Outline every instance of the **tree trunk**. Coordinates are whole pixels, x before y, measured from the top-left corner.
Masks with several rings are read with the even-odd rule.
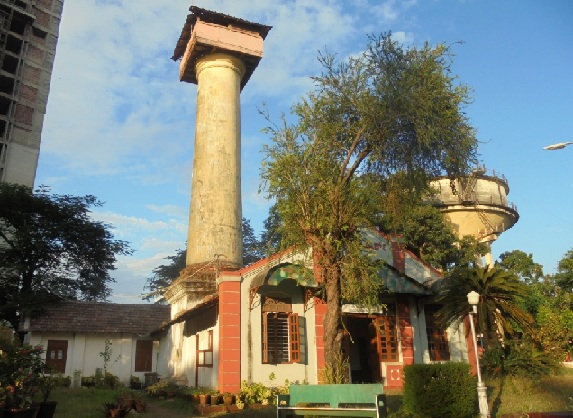
[[[341,325],[341,283],[342,275],[335,251],[331,249],[330,251],[326,250],[321,251],[322,255],[318,257],[323,276],[325,288],[327,304],[327,310],[324,321],[324,338],[325,360],[326,364],[334,365],[336,359],[341,352],[343,332]]]

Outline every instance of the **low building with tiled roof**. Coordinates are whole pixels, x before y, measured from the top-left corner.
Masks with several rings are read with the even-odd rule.
[[[103,369],[103,358],[101,354],[105,349],[107,344],[111,350],[111,356],[107,369],[126,384],[132,376],[138,376],[143,380],[146,373],[156,372],[161,375],[165,374],[165,362],[160,360],[167,349],[165,335],[161,330],[162,326],[170,320],[170,307],[166,305],[142,304],[121,304],[79,301],[69,301],[47,306],[41,315],[25,318],[20,325],[20,331],[25,333],[25,342],[33,345],[42,344],[46,350],[46,361],[59,372],[69,376],[79,375],[77,371],[83,376],[95,375],[97,369]]]

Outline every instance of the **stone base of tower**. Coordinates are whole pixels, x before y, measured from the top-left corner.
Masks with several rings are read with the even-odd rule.
[[[234,263],[216,262],[207,262],[203,263],[196,263],[188,266],[180,272],[179,276],[170,286],[164,295],[169,304],[173,305],[178,304],[184,309],[189,307],[198,302],[202,301],[206,298],[217,294],[217,279],[222,272],[239,270],[242,267]],[[184,299],[184,303],[179,303]]]

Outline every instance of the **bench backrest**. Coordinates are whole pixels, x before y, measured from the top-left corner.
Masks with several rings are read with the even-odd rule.
[[[328,403],[331,407],[335,408],[341,403],[355,404],[376,403],[376,395],[383,394],[383,384],[320,384],[318,385],[290,385],[289,390],[290,399],[289,402],[291,406],[295,406],[300,403]]]

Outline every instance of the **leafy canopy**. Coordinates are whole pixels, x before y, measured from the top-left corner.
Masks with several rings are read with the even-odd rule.
[[[17,329],[18,312],[40,308],[47,301],[56,298],[92,300],[105,300],[111,293],[109,285],[115,281],[108,273],[115,268],[116,254],[128,255],[132,252],[126,242],[114,239],[108,224],[93,220],[90,216],[90,208],[103,205],[93,196],[50,195],[48,189],[42,188],[34,193],[29,187],[1,182],[0,187],[0,280],[3,289],[0,306],[1,318],[7,320]]]
[[[516,334],[522,331],[530,331],[534,320],[529,313],[522,308],[522,303],[526,296],[528,291],[527,285],[519,280],[517,275],[498,266],[491,267],[475,265],[471,268],[459,269],[454,272],[445,280],[437,302],[443,305],[437,313],[436,319],[445,326],[452,324],[458,324],[468,315],[470,308],[467,298],[468,293],[475,291],[481,296],[478,305],[478,322],[477,331],[484,334],[488,343],[496,343]]]
[[[372,293],[379,293],[381,289],[376,278],[376,268],[362,251],[360,229],[374,226],[383,214],[403,212],[404,202],[418,199],[427,190],[430,178],[446,173],[454,177],[463,174],[475,157],[476,139],[472,128],[461,109],[470,101],[468,86],[457,85],[450,71],[451,52],[449,47],[442,44],[432,47],[427,44],[420,48],[406,48],[394,41],[389,33],[376,37],[370,37],[366,52],[340,61],[330,53],[319,54],[324,71],[313,79],[317,87],[291,109],[295,122],[291,122],[283,115],[279,124],[273,124],[265,130],[270,136],[272,143],[264,147],[265,158],[261,168],[263,186],[269,197],[275,199],[280,219],[279,232],[286,245],[312,246],[315,271],[324,284],[328,310],[325,319],[325,348],[327,363],[340,349],[342,292],[346,289],[365,298],[354,303],[372,301]]]

